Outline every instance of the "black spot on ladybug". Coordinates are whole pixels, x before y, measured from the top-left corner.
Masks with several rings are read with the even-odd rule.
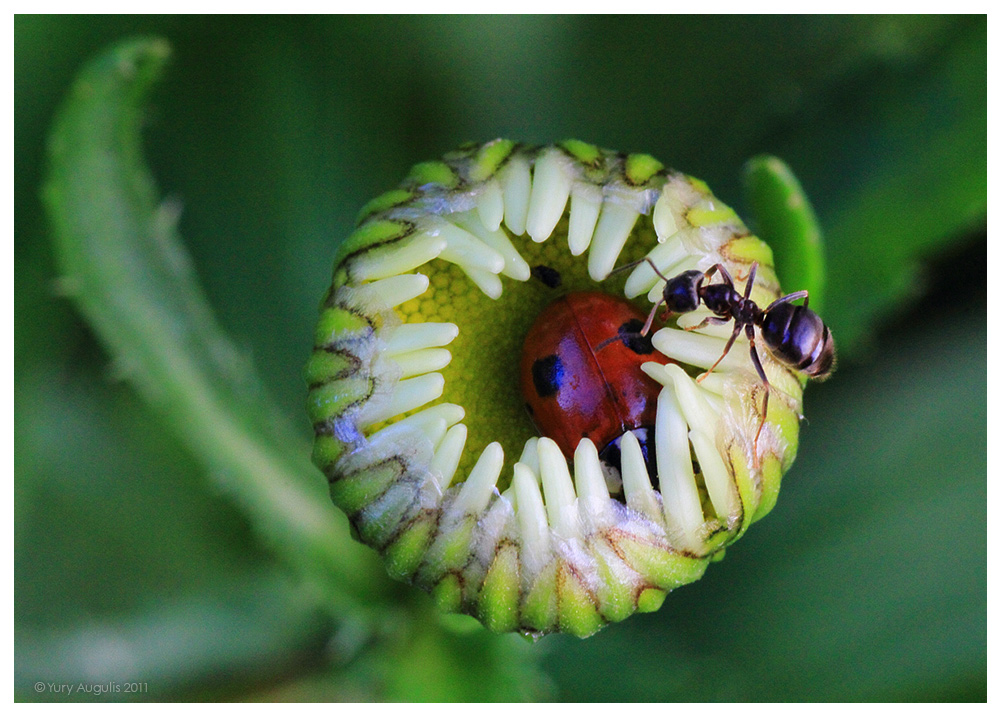
[[[564,366],[558,355],[554,354],[536,360],[532,365],[531,370],[534,387],[540,397],[549,397],[557,393],[564,379]]]
[[[619,438],[611,442],[601,451],[599,456],[601,461],[610,467],[616,469],[620,474],[621,468],[621,455],[620,451]]]
[[[649,336],[642,336],[641,331],[644,322],[637,319],[631,319],[619,327],[618,332],[619,337],[628,349],[637,354],[643,355],[647,355],[652,353],[654,349]]]
[[[654,489],[659,489],[658,476],[656,465],[656,460],[654,431],[649,428],[638,428],[633,431],[639,443],[646,469]],[[621,473],[621,450],[620,446],[621,436],[611,442],[600,452],[599,457],[602,463],[608,468]]]
[[[555,269],[545,265],[538,265],[531,268],[531,272],[532,276],[540,281],[546,286],[550,288],[557,288],[562,284],[561,274]]]

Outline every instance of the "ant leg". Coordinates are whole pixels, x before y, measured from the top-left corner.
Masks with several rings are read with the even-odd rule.
[[[637,334],[645,338],[649,332],[659,307],[663,304],[664,300],[661,298],[653,306],[642,328]],[[596,346],[595,351],[599,351],[611,344],[619,340],[623,340],[623,334],[617,334],[605,340]]]
[[[717,263],[704,272],[704,281],[708,282],[717,271],[721,273],[724,282],[732,287],[734,284],[732,277],[723,264]]]
[[[697,325],[687,327],[683,330],[690,331],[698,330],[708,325],[720,325],[728,323],[732,319],[726,318],[722,318],[713,316],[709,316]]]
[[[800,298],[805,298],[804,307],[808,307],[808,291],[802,290],[781,297],[772,302],[763,312],[765,314],[777,306],[786,303],[796,300]]]
[[[748,325],[745,329],[750,342],[750,354],[752,361],[765,389],[760,424],[754,438],[754,465],[755,469],[760,467],[760,461],[758,449],[758,441],[767,417],[769,397],[771,389],[770,385],[755,346],[755,334],[753,325]]]
[[[648,263],[658,277],[665,281],[670,280],[665,276],[663,275],[652,260],[648,256],[636,261],[625,264],[614,269],[609,274],[608,276],[634,268],[645,262]]]
[[[660,297],[654,305],[649,314],[642,329],[641,329],[640,333],[644,338],[648,333],[654,320],[659,307],[664,303],[664,299]]]
[[[755,279],[756,273],[758,266],[758,262],[754,262],[749,272],[745,287],[744,296],[745,299],[749,299]]]
[[[742,328],[743,328],[743,324],[736,322],[734,326],[734,330],[727,343],[722,354],[716,362],[703,374],[696,379],[699,384],[701,382],[710,375],[726,356],[732,347]]]

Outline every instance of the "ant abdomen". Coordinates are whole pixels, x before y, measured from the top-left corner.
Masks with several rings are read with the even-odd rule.
[[[833,339],[829,329],[817,314],[804,306],[790,303],[780,303],[768,309],[760,324],[761,336],[773,355],[787,365],[815,379],[825,378],[832,372],[835,352]]]

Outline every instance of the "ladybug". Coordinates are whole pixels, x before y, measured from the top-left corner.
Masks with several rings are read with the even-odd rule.
[[[541,312],[526,336],[521,358],[520,373],[522,394],[529,414],[540,434],[554,440],[567,458],[571,459],[580,439],[589,437],[596,446],[606,473],[620,475],[620,439],[627,431],[634,431],[642,448],[649,475],[655,477],[655,447],[653,441],[657,398],[662,386],[639,368],[643,363],[651,361],[663,364],[674,362],[654,349],[648,336],[642,334],[647,315],[622,298],[599,292],[577,292],[557,299]]]

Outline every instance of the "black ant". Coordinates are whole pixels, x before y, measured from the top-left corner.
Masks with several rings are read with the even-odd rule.
[[[664,276],[649,257],[620,269],[626,269],[647,261],[657,276],[666,282],[661,298],[655,303],[640,333],[646,337],[660,307],[665,305],[670,313],[679,314],[693,311],[703,304],[715,315],[685,330],[696,330],[707,325],[721,325],[733,320],[734,328],[721,356],[697,381],[700,382],[711,373],[727,355],[742,330],[750,342],[750,357],[765,389],[761,421],[754,440],[755,467],[759,465],[757,454],[757,443],[767,416],[768,400],[771,388],[755,346],[756,327],[760,329],[760,336],[771,353],[779,362],[814,379],[825,379],[832,372],[835,359],[834,341],[829,329],[815,312],[808,309],[808,291],[801,290],[777,299],[762,310],[750,297],[758,265],[755,261],[750,270],[743,296],[738,292],[731,276],[722,264],[717,263],[706,271],[690,270],[671,278]],[[720,273],[723,283],[707,284],[716,272]],[[791,304],[799,298],[805,299],[803,305]]]

